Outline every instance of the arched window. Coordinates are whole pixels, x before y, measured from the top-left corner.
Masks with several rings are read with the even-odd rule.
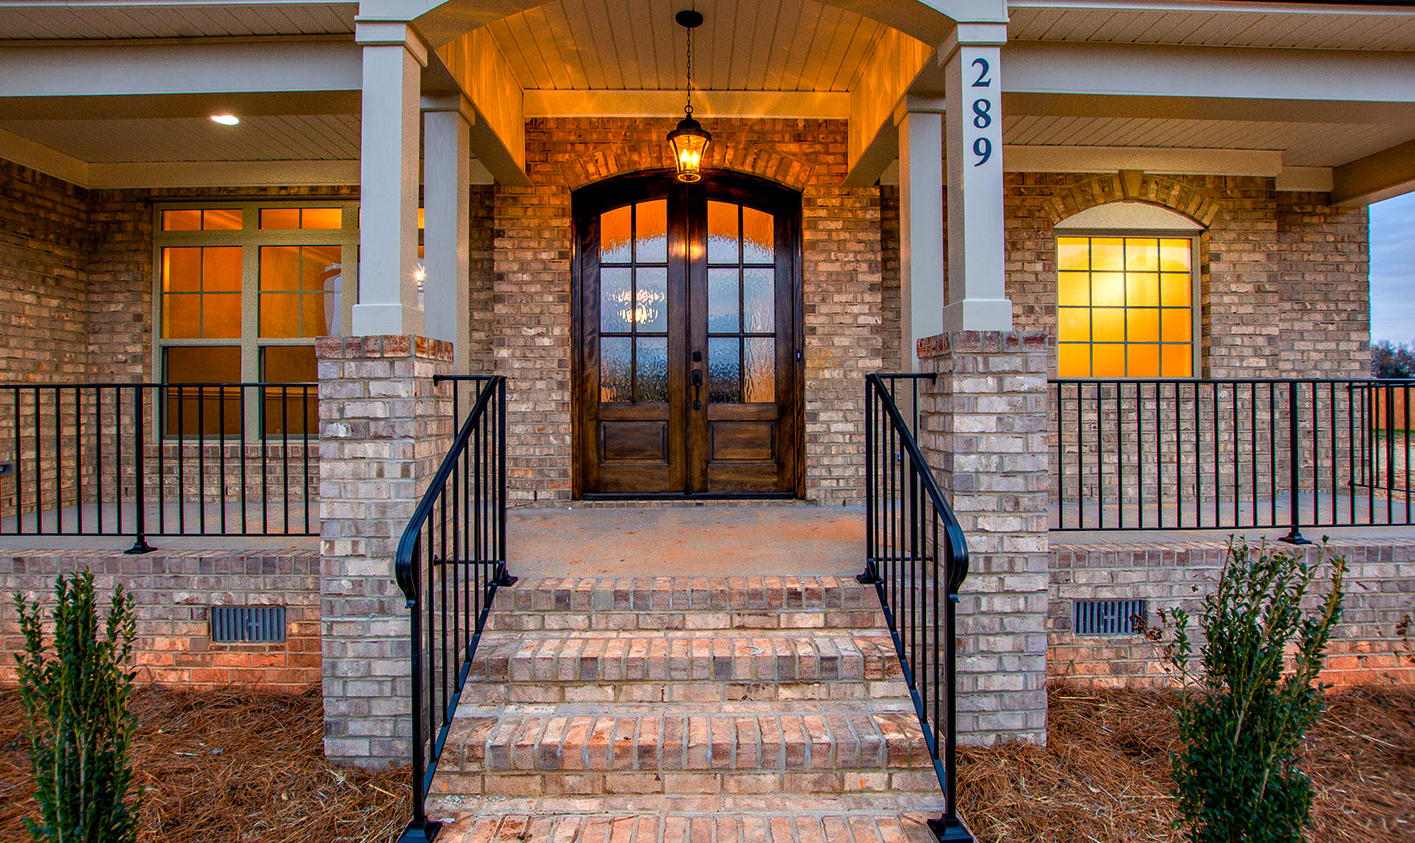
[[[1056,226],[1057,272],[1058,376],[1063,377],[1125,378],[1187,378],[1196,376],[1199,346],[1198,287],[1198,240],[1203,226],[1177,213],[1141,202],[1119,202],[1094,207],[1068,218]]]

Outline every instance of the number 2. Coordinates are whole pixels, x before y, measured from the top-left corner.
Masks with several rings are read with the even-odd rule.
[[[980,68],[977,79],[972,83],[972,87],[989,87],[991,84],[991,80],[987,78],[990,66],[986,58],[978,57],[971,62],[972,66]]]

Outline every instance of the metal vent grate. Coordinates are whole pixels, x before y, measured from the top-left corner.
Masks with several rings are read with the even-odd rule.
[[[1126,635],[1135,633],[1134,617],[1148,618],[1147,600],[1113,600],[1079,600],[1074,603],[1075,633],[1082,635]]]
[[[286,638],[286,614],[284,606],[220,606],[211,608],[211,640],[216,643],[261,643],[284,642]]]

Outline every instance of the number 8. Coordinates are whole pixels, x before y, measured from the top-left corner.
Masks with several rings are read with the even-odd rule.
[[[976,128],[983,129],[991,125],[990,107],[991,103],[986,99],[978,99],[973,102],[972,109],[975,115],[973,122]]]

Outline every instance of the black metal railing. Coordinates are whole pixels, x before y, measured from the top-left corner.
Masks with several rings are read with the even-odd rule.
[[[1050,381],[1050,433],[1055,464],[1052,473],[1052,530],[1155,530],[1287,528],[1286,542],[1307,543],[1301,528],[1412,524],[1410,397],[1415,380],[1331,379],[1126,380],[1108,381],[1062,379]]]
[[[410,609],[412,708],[413,816],[400,841],[431,841],[441,824],[426,817],[426,798],[497,588],[515,583],[506,570],[506,378],[497,376],[487,378],[439,377],[434,382],[452,382],[453,394],[467,382],[479,387],[474,402],[400,539],[395,559],[395,576]]]
[[[317,535],[317,487],[318,386],[311,383],[91,384],[0,384],[0,535],[134,536],[133,553],[152,549],[146,537],[158,535]]]
[[[955,629],[958,591],[968,573],[968,552],[965,536],[917,443],[919,380],[934,381],[935,375],[871,375],[866,378],[867,566],[859,580],[877,589],[946,802],[945,814],[929,823],[941,841],[969,841],[973,839],[957,814],[956,638]],[[909,419],[897,407],[895,388],[907,381],[913,413]]]

